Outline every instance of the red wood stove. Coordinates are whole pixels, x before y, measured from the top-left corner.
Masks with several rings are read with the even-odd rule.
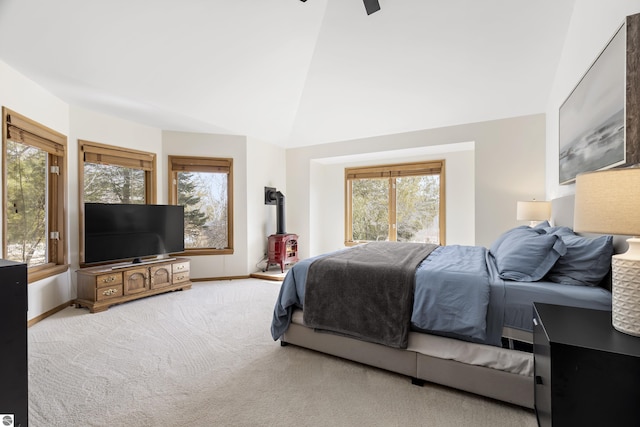
[[[268,237],[268,259],[266,267],[264,271],[268,270],[270,265],[275,264],[279,264],[282,272],[284,272],[284,266],[298,261],[298,244],[297,246],[298,236],[295,234],[273,234]]]

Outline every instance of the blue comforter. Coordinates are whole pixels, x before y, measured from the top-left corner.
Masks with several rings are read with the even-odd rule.
[[[485,247],[452,245],[438,247],[417,267],[411,327],[415,330],[449,336],[465,340],[500,346],[504,307],[504,282],[499,278],[492,258]],[[271,333],[274,340],[279,339],[289,327],[294,309],[303,308],[307,273],[312,262],[323,255],[300,261],[291,268],[283,281],[278,299],[275,306],[271,328]]]

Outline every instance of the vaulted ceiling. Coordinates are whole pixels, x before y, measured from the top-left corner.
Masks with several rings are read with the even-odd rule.
[[[367,16],[362,0],[148,0],[0,0],[0,60],[68,103],[167,130],[245,135],[284,147],[302,146],[544,112],[575,0],[380,0],[381,11]]]

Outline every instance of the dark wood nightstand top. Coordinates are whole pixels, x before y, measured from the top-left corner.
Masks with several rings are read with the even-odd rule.
[[[538,303],[534,303],[534,309],[543,324],[545,332],[550,343],[562,344],[608,352],[640,357],[640,338],[629,335],[615,330],[612,325],[611,312],[584,308]]]

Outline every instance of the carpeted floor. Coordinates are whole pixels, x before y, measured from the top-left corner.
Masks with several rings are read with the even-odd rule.
[[[112,307],[106,312],[91,315],[87,310],[70,307],[29,328],[29,421],[31,427],[76,426],[473,426],[502,426],[535,427],[537,422],[532,411],[432,384],[417,388],[406,377],[292,346],[282,347],[271,339],[269,332],[271,317],[280,283],[266,280],[249,279],[245,280],[195,283],[191,290],[155,296]]]

